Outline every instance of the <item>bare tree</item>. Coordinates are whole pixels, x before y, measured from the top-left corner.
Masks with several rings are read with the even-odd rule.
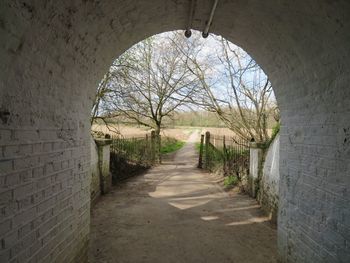
[[[92,108],[91,117],[91,126],[96,120],[97,119],[101,119],[105,122],[104,117],[99,114],[100,106],[103,102],[106,95],[110,90],[109,90],[107,85],[110,80],[111,80],[111,76],[112,76],[110,72],[107,72],[99,84],[96,92],[95,97]]]
[[[273,94],[271,83],[262,70],[252,58],[240,48],[230,43],[225,39],[217,37],[215,40],[220,48],[216,53],[216,57],[208,57],[203,58],[193,57],[188,57],[188,66],[190,70],[197,78],[202,88],[203,92],[198,94],[193,103],[196,103],[210,111],[215,112],[224,123],[241,138],[248,140],[253,139],[257,142],[267,142],[269,138],[267,123],[267,118],[272,115],[277,106],[272,98]]]
[[[173,117],[175,111],[186,105],[196,105],[216,113],[223,123],[241,138],[248,140],[253,139],[257,142],[265,142],[269,141],[268,124],[268,119],[273,116],[279,118],[277,106],[274,99],[271,84],[261,69],[251,57],[241,49],[222,38],[215,37],[209,49],[199,35],[194,34],[190,39],[184,38],[181,33],[177,32],[149,38],[139,43],[127,51],[115,61],[99,86],[92,114],[96,118],[126,118],[135,123],[153,128],[159,135],[164,119]]]
[[[99,84],[96,92],[92,108],[91,115],[91,125],[92,125],[100,120],[104,123],[105,127],[110,131],[114,133],[119,134],[119,129],[115,125],[111,125],[109,121],[113,116],[106,105],[107,102],[111,94],[114,92],[110,84],[112,82],[118,82],[122,76],[119,73],[121,68],[128,66],[122,62],[125,62],[125,58],[121,58],[117,61],[115,61],[109,71],[105,74],[103,78]]]
[[[182,36],[178,33],[174,33],[165,37],[156,39],[153,37],[147,39],[137,44],[126,52],[114,62],[109,71],[99,86],[96,102],[92,112],[97,117],[97,107],[108,117],[115,117],[122,116],[138,124],[153,128],[159,136],[162,125],[162,122],[165,117],[171,118],[175,110],[184,105],[194,96],[197,87],[195,77],[187,66],[188,57],[183,54],[190,54],[190,46],[179,51],[172,43],[184,41]]]

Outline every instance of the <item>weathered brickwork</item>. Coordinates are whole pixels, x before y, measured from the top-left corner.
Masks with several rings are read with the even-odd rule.
[[[94,89],[113,59],[133,44],[147,36],[164,31],[184,28],[187,20],[189,2],[184,0],[124,1],[34,1],[5,0],[0,2],[0,246],[0,262],[80,262],[84,261],[89,231],[90,182],[89,177],[90,158],[89,115]],[[350,262],[350,217],[349,213],[350,133],[350,86],[350,1],[305,0],[301,1],[272,1],[219,1],[211,31],[220,34],[247,50],[265,70],[274,85],[282,117],[280,145],[280,195],[278,231],[280,256],[284,262]],[[198,1],[193,27],[202,30],[210,11],[211,1]]]

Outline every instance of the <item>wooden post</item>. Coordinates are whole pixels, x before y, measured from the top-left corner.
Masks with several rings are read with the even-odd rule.
[[[151,134],[151,156],[152,164],[156,163],[155,162],[156,156],[156,138],[155,131],[152,131]]]
[[[226,148],[225,135],[223,137],[223,167],[224,175],[226,175],[228,171],[226,170],[228,170],[227,167],[228,160],[226,159],[228,159],[227,156]]]
[[[209,153],[210,136],[210,132],[208,130],[205,134],[205,168],[207,169],[209,168],[209,164],[210,162],[208,153]]]
[[[156,136],[158,137],[157,139],[157,143],[158,149],[157,147],[158,159],[160,165],[162,161],[161,150],[161,135]]]
[[[148,165],[149,161],[149,154],[148,147],[149,149],[148,144],[148,134],[145,135],[144,150],[144,156],[145,160],[147,163]]]
[[[200,146],[199,155],[198,168],[202,168],[203,154],[204,135],[203,134],[201,135]]]

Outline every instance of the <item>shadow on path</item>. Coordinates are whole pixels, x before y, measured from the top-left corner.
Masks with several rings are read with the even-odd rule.
[[[261,211],[256,201],[245,195],[235,192],[229,194],[223,191],[212,176],[196,168],[197,155],[193,146],[198,137],[198,133],[193,133],[190,137],[188,143],[171,158],[166,159],[163,164],[150,170],[147,174],[134,178],[114,188],[111,193],[101,198],[92,211],[91,225],[90,262],[182,262],[277,262],[276,231]]]

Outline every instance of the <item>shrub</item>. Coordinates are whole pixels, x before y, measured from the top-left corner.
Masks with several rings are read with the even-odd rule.
[[[275,123],[277,124],[272,128],[272,131],[271,140],[273,140],[279,132],[280,130],[280,122]]]
[[[280,130],[280,122],[278,122],[272,129],[272,133],[270,139],[266,142],[263,144],[264,149],[268,149],[271,144],[279,132]]]

